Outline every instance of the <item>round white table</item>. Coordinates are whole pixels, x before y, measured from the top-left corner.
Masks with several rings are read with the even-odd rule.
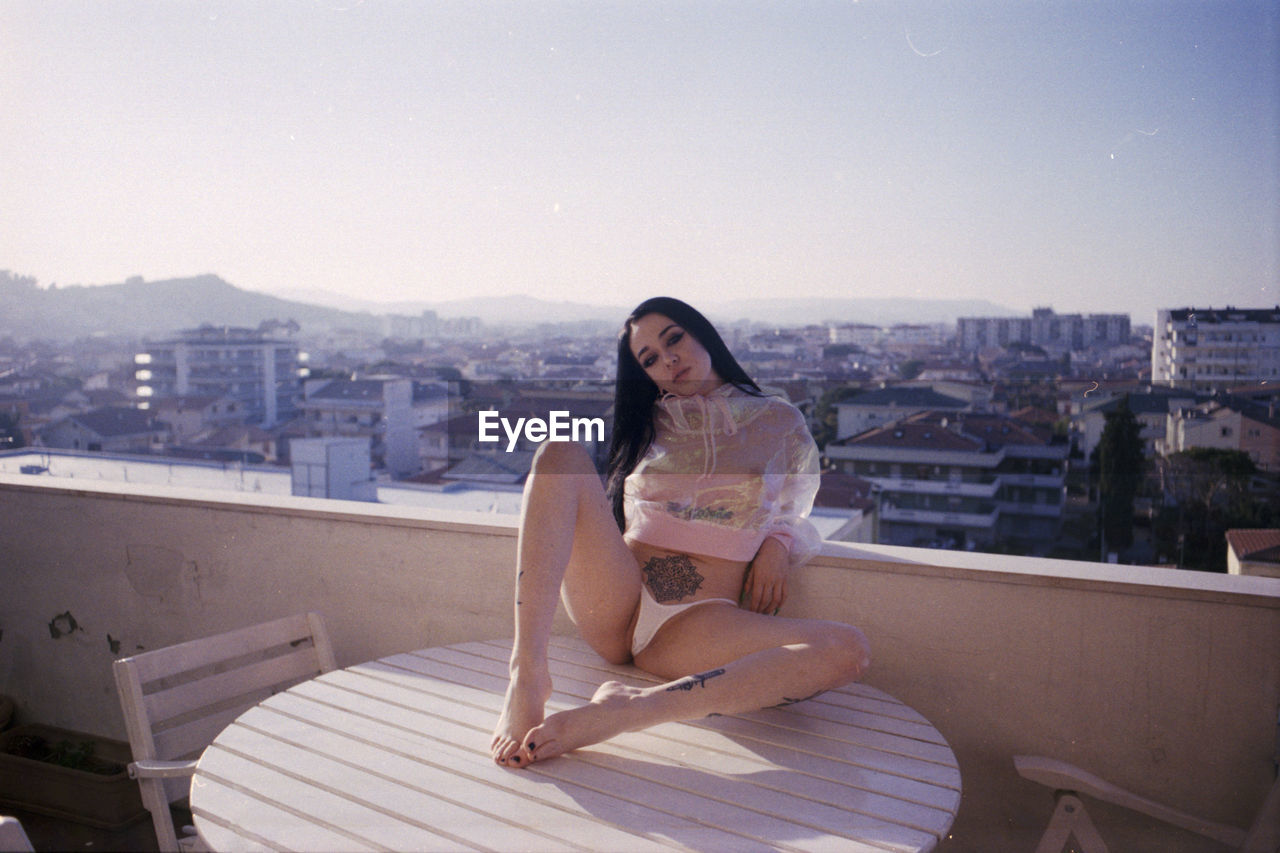
[[[712,850],[930,851],[948,832],[959,804],[961,781],[955,756],[940,733],[917,712],[880,690],[859,683],[785,708],[653,727],[517,771],[497,767],[488,756],[488,743],[505,695],[509,641],[468,643],[401,654],[322,675],[272,697],[242,715],[207,748],[192,780],[190,801],[199,835],[213,850],[635,850],[678,847]],[[633,668],[607,665],[578,639],[556,637],[550,655],[555,688],[548,712],[584,703],[604,679],[651,685],[655,680]]]

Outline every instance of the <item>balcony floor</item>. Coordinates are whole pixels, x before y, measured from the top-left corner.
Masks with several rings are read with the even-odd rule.
[[[119,831],[102,829],[34,813],[3,808],[4,814],[18,818],[36,851],[88,851],[135,851],[145,853],[159,850],[152,822],[148,819],[143,819]]]

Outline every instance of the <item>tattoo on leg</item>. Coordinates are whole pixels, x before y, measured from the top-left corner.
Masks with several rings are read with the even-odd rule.
[[[710,679],[725,674],[725,669],[721,668],[696,675],[688,676],[673,683],[665,689],[668,692],[679,690],[684,691],[690,691],[696,686],[702,686],[705,690],[706,681]]]
[[[784,697],[783,701],[774,707],[780,708],[795,704],[812,699],[820,695],[826,691],[817,691],[809,696],[800,698],[796,698]]]
[[[687,555],[673,555],[664,557],[651,557],[642,568],[646,583],[657,603],[667,603],[681,600],[700,589],[705,579],[698,571],[693,561]]]

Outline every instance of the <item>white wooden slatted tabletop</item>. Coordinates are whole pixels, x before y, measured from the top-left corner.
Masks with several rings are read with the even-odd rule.
[[[955,756],[939,732],[916,711],[873,687],[857,684],[791,706],[692,722],[665,724],[519,770],[500,768],[489,759],[488,744],[505,692],[510,640],[425,649],[325,674],[268,699],[230,725],[203,754],[192,782],[191,804],[199,834],[213,850],[645,850],[650,849],[904,851],[930,850],[947,834],[959,804],[961,782]],[[642,686],[655,680],[633,668],[607,665],[578,639],[556,637],[550,654],[555,690],[547,712],[585,703],[600,683],[611,678]]]

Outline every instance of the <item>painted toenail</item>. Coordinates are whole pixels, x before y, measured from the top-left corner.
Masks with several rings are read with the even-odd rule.
[[[532,750],[536,749],[536,745],[534,742],[530,741],[528,745],[528,749]]]

